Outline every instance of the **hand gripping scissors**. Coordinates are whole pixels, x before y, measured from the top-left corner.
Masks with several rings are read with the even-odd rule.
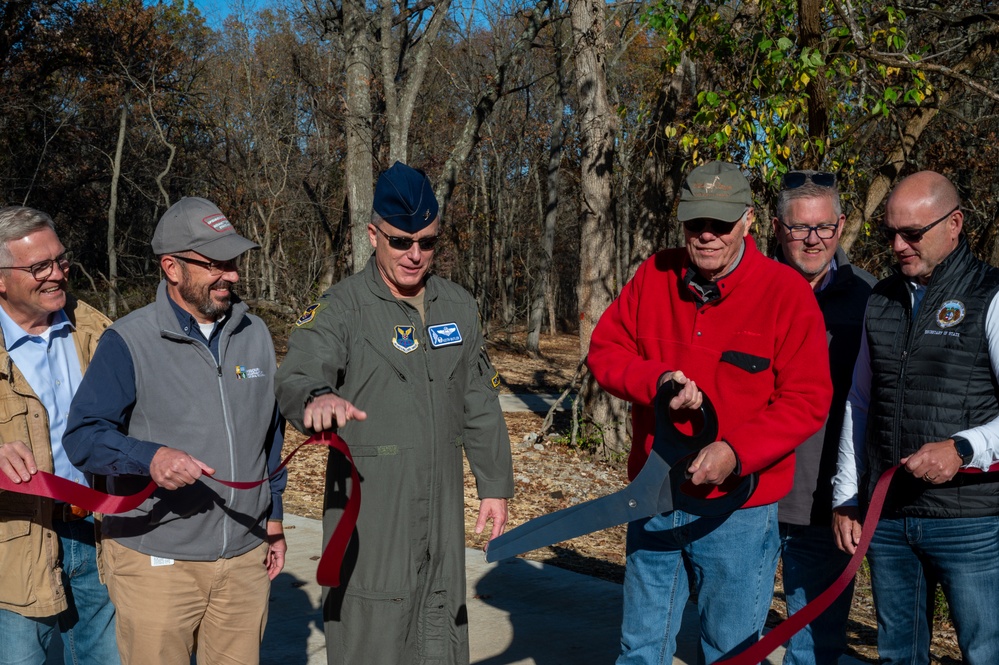
[[[719,517],[730,513],[744,505],[756,488],[758,477],[755,473],[742,477],[724,494],[715,498],[708,498],[683,491],[685,485],[689,488],[687,468],[700,449],[717,440],[718,430],[717,412],[705,394],[700,411],[702,423],[700,430],[690,435],[680,432],[671,418],[669,401],[682,390],[682,385],[670,380],[660,386],[655,399],[656,427],[652,449],[647,461],[638,475],[628,486],[617,492],[533,519],[501,535],[489,542],[486,553],[486,561],[493,562],[610,527],[677,509],[703,517]]]

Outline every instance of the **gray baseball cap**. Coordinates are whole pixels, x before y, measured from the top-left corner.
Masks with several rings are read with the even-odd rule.
[[[226,261],[233,259],[251,249],[259,248],[259,245],[239,235],[225,215],[212,203],[204,198],[192,197],[184,197],[165,212],[159,221],[154,232],[151,243],[152,250],[157,256],[190,250],[195,251],[211,260]]]
[[[677,217],[680,222],[700,218],[708,218],[728,222],[737,221],[744,213],[747,208],[754,206],[750,185],[739,166],[725,162],[713,161],[693,169],[687,177],[683,185],[677,211]]]

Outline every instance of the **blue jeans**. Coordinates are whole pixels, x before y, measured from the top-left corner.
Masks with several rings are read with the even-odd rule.
[[[59,630],[63,644],[64,662],[68,665],[116,665],[120,663],[115,634],[114,608],[109,599],[106,588],[99,580],[97,568],[93,517],[72,522],[54,522],[53,527],[59,537],[63,569],[62,578],[69,605],[67,610],[54,617],[36,618],[25,617],[10,611],[0,610],[0,665],[44,665],[54,631]]]
[[[782,577],[788,616],[795,613],[828,588],[844,570],[851,557],[836,547],[831,526],[794,525],[781,523],[779,527],[781,540]],[[852,602],[853,586],[852,581],[841,595],[818,617],[788,641],[782,665],[835,665],[846,646],[846,626]]]
[[[692,586],[696,590],[702,650],[708,664],[746,647],[759,637],[771,604],[779,547],[776,503],[763,506],[741,509],[724,518],[701,518],[679,510],[632,522],[628,525],[621,654],[617,661],[618,665],[645,664],[667,665],[672,663],[683,610]]]
[[[999,662],[999,516],[974,518],[914,518],[882,519],[875,532],[867,555],[871,570],[872,588],[878,624],[878,646],[880,662],[885,664],[924,665],[928,664],[931,630],[929,611],[934,579],[940,583],[948,603],[965,665],[994,665]]]

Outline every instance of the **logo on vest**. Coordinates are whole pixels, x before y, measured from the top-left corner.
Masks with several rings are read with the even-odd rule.
[[[235,368],[236,377],[240,380],[244,379],[263,378],[265,375],[263,371],[259,368],[246,368],[246,366],[240,365],[236,365]]]
[[[937,325],[941,328],[951,328],[959,324],[965,317],[965,306],[961,301],[955,300],[948,300],[941,306],[936,315]]]

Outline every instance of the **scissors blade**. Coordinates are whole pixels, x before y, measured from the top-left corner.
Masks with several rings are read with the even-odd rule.
[[[657,469],[643,470],[633,482],[617,492],[536,518],[501,535],[489,542],[486,554],[487,561],[491,562],[515,556],[519,554],[645,517],[672,510],[671,495],[669,488],[669,466],[656,454],[653,464]]]

